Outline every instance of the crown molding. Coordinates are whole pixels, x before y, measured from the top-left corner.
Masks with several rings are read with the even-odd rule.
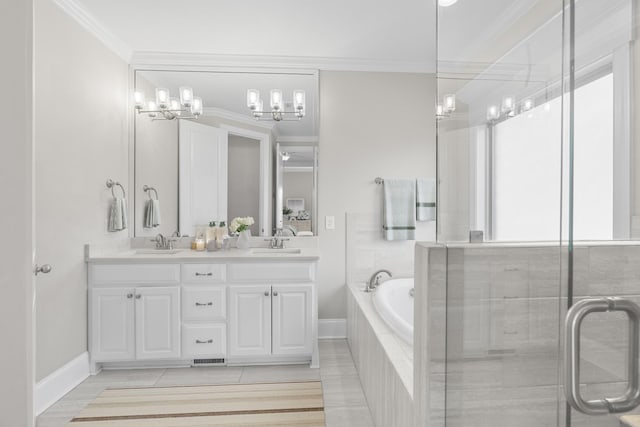
[[[75,0],[54,0],[54,3],[58,5],[63,11],[73,19],[82,27],[98,39],[108,48],[122,59],[128,64],[131,60],[134,51],[128,45],[118,38],[95,19],[95,17],[78,2]]]
[[[435,61],[397,61],[354,58],[318,57],[286,56],[234,55],[224,55],[201,53],[185,53],[154,51],[135,51],[132,56],[131,63],[134,67],[157,67],[161,66],[172,67],[206,68],[215,67],[240,67],[314,69],[326,71],[359,71],[382,72],[431,73],[435,72]]]
[[[261,121],[257,121],[254,119],[245,115],[227,110],[213,107],[205,107],[203,110],[203,116],[214,116],[220,118],[234,121],[260,128],[266,129],[272,131],[275,125],[274,122]]]

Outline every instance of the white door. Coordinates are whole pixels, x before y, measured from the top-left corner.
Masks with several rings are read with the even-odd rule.
[[[229,320],[229,352],[231,356],[267,355],[271,353],[271,286],[239,286],[229,288],[230,299]]]
[[[133,360],[135,356],[134,311],[134,288],[105,288],[105,289],[91,289],[91,332],[92,348],[91,355],[93,361],[106,361]]]
[[[136,359],[157,359],[176,358],[180,357],[180,289],[176,287],[150,287],[146,288],[136,288],[136,310],[135,314],[136,348]]]
[[[179,128],[179,230],[182,234],[194,235],[194,226],[208,223],[212,221],[227,221],[227,173],[228,151],[228,131],[218,128],[188,121],[180,121]]]
[[[313,349],[312,330],[312,309],[313,285],[288,285],[284,286],[272,286],[272,301],[273,319],[272,323],[273,343],[273,355],[311,354]]]

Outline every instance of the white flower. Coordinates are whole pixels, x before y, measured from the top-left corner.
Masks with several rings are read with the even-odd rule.
[[[249,226],[253,225],[255,222],[253,217],[235,217],[232,221],[229,228],[232,233],[238,233],[247,230]]]

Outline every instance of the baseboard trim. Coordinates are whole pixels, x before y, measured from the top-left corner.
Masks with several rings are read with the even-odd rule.
[[[346,319],[318,319],[318,339],[325,339],[346,338],[347,333],[347,323]]]
[[[84,352],[37,383],[34,390],[34,414],[38,416],[88,377],[90,373],[89,360],[88,352]]]

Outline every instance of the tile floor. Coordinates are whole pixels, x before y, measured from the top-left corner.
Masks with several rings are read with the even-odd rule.
[[[121,370],[103,371],[95,376],[91,376],[37,418],[37,427],[63,427],[91,401],[106,388],[129,387],[154,387],[177,385],[215,384],[234,383],[250,383],[278,381],[322,380],[327,427],[370,427],[374,425],[346,340],[320,340],[319,345],[321,369],[312,369],[305,365],[233,367],[216,367]]]

